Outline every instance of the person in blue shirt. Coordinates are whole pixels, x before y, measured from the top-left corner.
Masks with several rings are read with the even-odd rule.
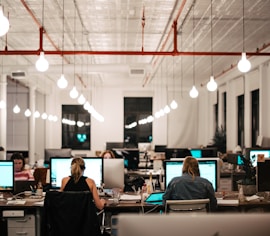
[[[163,201],[165,204],[166,200],[183,200],[202,199],[209,198],[210,202],[210,210],[215,211],[217,207],[217,200],[215,196],[215,192],[213,188],[212,183],[208,180],[200,176],[200,172],[198,163],[197,159],[191,156],[187,156],[184,161],[182,171],[182,176],[174,177],[169,183],[163,196]]]

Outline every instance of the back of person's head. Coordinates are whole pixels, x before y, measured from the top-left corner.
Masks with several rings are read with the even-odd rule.
[[[182,171],[183,175],[185,173],[189,174],[193,176],[194,179],[195,177],[196,176],[200,176],[199,166],[198,161],[197,159],[191,156],[187,156],[184,161]]]
[[[101,155],[101,157],[110,159],[111,158],[115,158],[115,157],[114,153],[110,150],[108,150],[104,151]]]
[[[21,153],[17,152],[14,152],[11,157],[10,159],[14,161],[15,160],[22,160],[22,170],[24,168],[25,164],[25,160]]]
[[[85,168],[85,163],[83,159],[84,158],[79,157],[75,157],[72,159],[71,166],[71,174],[74,179],[75,183],[77,183],[82,175],[83,175]]]

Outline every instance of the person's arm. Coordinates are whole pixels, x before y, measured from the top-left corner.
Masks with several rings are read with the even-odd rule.
[[[28,180],[35,180],[35,179],[31,171],[32,170],[26,170],[28,174]]]
[[[60,191],[64,191],[64,189],[66,185],[70,178],[71,177],[64,177],[61,182],[61,184]]]
[[[98,209],[101,210],[103,209],[105,204],[105,200],[104,199],[100,199],[98,193],[95,183],[92,179],[88,178],[87,177],[86,181],[92,193],[95,204]]]

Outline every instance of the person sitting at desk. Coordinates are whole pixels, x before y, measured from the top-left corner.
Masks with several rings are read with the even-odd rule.
[[[114,153],[110,150],[108,150],[104,151],[101,155],[101,157],[102,157],[106,159],[108,159],[115,158],[115,157]]]
[[[163,202],[165,203],[166,200],[183,200],[202,199],[209,198],[210,202],[210,210],[215,211],[217,207],[217,201],[213,187],[211,182],[204,178],[200,177],[200,173],[199,169],[198,160],[191,156],[187,156],[184,161],[182,171],[182,176],[174,177],[170,182],[163,196]]]
[[[105,201],[104,199],[100,199],[98,193],[95,182],[90,178],[83,176],[85,168],[85,163],[82,157],[74,157],[71,162],[71,176],[65,177],[62,180],[60,191],[89,191],[92,193],[93,199],[97,208],[100,210],[104,209]]]
[[[14,177],[15,181],[31,180],[35,180],[33,175],[29,169],[25,169],[25,162],[24,158],[20,153],[16,152],[12,154],[11,159],[14,163]]]

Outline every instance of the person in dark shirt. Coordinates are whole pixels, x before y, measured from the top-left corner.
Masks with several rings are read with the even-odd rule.
[[[65,177],[62,180],[60,191],[89,191],[92,193],[93,199],[97,208],[100,210],[104,209],[105,201],[104,199],[100,199],[98,193],[96,186],[96,185],[93,179],[83,176],[85,168],[85,163],[82,157],[76,157],[72,159],[71,166],[71,176]]]
[[[183,200],[202,199],[209,198],[210,202],[210,210],[215,211],[217,207],[217,201],[213,187],[211,182],[204,178],[200,177],[200,173],[199,169],[198,160],[191,156],[187,156],[184,161],[182,171],[182,176],[174,177],[170,182],[163,196],[163,201],[165,204],[166,200]]]

